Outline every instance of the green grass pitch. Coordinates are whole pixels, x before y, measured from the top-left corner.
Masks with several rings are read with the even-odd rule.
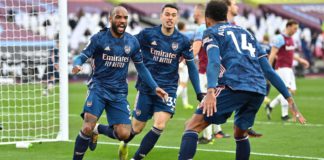
[[[274,110],[271,121],[267,120],[263,105],[258,113],[254,127],[255,130],[264,134],[263,138],[250,138],[251,148],[251,160],[269,160],[304,159],[324,159],[324,79],[298,79],[297,82],[298,89],[295,98],[297,104],[304,115],[308,119],[308,124],[304,126],[290,122],[284,123],[280,120],[281,109],[278,105]],[[74,140],[81,127],[82,121],[79,115],[81,111],[86,95],[86,85],[82,83],[71,83],[69,86],[69,129],[70,142],[51,142],[39,144],[34,144],[30,149],[16,149],[14,145],[0,145],[0,160],[61,160],[72,159],[72,155],[74,144]],[[177,102],[176,113],[174,117],[170,122],[159,140],[156,147],[149,153],[146,159],[153,160],[173,160],[177,159],[178,152],[185,121],[191,116],[194,110],[186,110],[182,108],[181,97]],[[216,139],[214,144],[202,145],[198,145],[198,150],[194,159],[201,160],[211,159],[228,160],[232,160],[235,156],[235,143],[232,137],[228,139]],[[110,139],[104,136],[100,136],[97,148],[94,152],[88,150],[84,159],[97,160],[107,159],[110,160],[117,160],[118,141]],[[132,141],[128,151],[131,157],[135,152],[142,138],[151,127],[153,122],[149,121],[145,130]],[[129,89],[130,89],[128,98],[132,108],[136,94],[134,87],[134,82],[130,82]],[[222,126],[223,130],[227,133],[233,134],[233,120],[231,117],[227,123]],[[191,104],[197,105],[196,97],[191,86],[189,88],[189,99]],[[271,90],[271,98],[274,98],[278,92],[273,87]],[[107,123],[105,117],[101,117],[100,122]]]

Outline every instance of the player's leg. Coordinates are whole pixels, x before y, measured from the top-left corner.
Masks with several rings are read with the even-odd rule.
[[[187,66],[184,63],[181,69],[179,69],[179,84],[177,92],[177,96],[181,95],[183,106],[186,109],[193,109],[193,106],[189,104],[188,100],[187,85],[189,78]]]
[[[89,142],[91,139],[93,128],[95,127],[97,120],[97,116],[94,115],[86,112],[85,114],[84,112],[84,120],[82,129],[79,133],[75,141],[74,153],[73,158],[75,160],[79,160],[83,159],[83,157],[89,145]]]
[[[88,95],[86,101],[84,105],[82,114],[81,115],[84,120],[83,126],[76,139],[75,143],[74,154],[73,159],[78,160],[78,159],[82,159],[88,147],[92,140],[94,133],[93,135],[93,130],[99,117],[100,117],[105,107],[105,105],[104,101],[102,97],[98,96],[97,91],[96,89],[92,89],[88,91]]]
[[[105,125],[99,124],[97,130],[99,134],[103,134],[113,139],[117,139],[121,141],[126,139],[129,138],[131,130],[130,111],[129,105],[127,101],[126,97],[122,97],[122,95],[113,95],[116,97],[121,97],[121,98],[115,101],[108,101],[108,102],[105,109],[106,110],[107,118],[109,125]]]
[[[154,115],[154,122],[153,126],[149,132],[145,135],[141,142],[140,146],[133,157],[134,160],[139,160],[144,158],[152,149],[155,145],[163,131],[166,126],[172,115],[170,113],[166,112],[155,112]]]
[[[167,124],[170,119],[174,113],[175,109],[176,99],[176,95],[174,94],[169,94],[168,100],[165,104],[162,99],[155,95],[150,95],[150,99],[152,100],[153,109],[154,113],[153,115],[154,117],[154,121],[153,125],[151,129],[144,137],[141,142],[140,146],[133,157],[136,160],[141,159],[147,155],[154,146],[158,140],[160,136]]]
[[[222,125],[219,125],[213,124],[214,130],[214,137],[217,138],[230,138],[230,135],[223,132],[221,126]]]
[[[266,88],[266,96],[264,100],[266,113],[267,115],[268,120],[271,120],[271,116],[272,108],[270,106],[271,99],[269,98],[270,88],[271,90],[271,85],[269,81],[267,81]]]
[[[182,94],[181,95],[181,96],[184,108],[187,109],[193,109],[194,108],[190,103],[189,105],[188,96],[188,92],[187,83],[185,83],[181,85],[184,87]]]
[[[239,97],[236,97],[237,100],[241,99],[241,101],[245,101],[247,103],[243,103],[243,106],[240,106],[240,108],[236,110],[234,120],[234,137],[236,141],[236,160],[248,160],[250,155],[250,145],[247,132],[249,127],[253,126],[254,120],[255,120],[255,116],[259,109],[264,99],[264,96],[260,94],[256,93],[248,92],[242,92],[238,93]]]
[[[250,145],[248,137],[247,130],[243,130],[238,127],[235,124],[234,126],[234,135],[236,143],[236,160],[249,160],[250,152]]]
[[[184,133],[182,137],[180,149],[179,154],[178,160],[184,160],[193,159],[194,156],[196,151],[198,138],[198,133],[205,129],[208,125],[209,127],[209,123],[204,120],[204,115],[202,114],[194,114],[190,120],[186,123],[186,127]]]
[[[178,159],[180,160],[184,160],[193,159],[194,156],[196,151],[198,138],[198,133],[204,129],[210,124],[221,124],[226,122],[226,121],[231,115],[234,110],[237,109],[236,101],[229,100],[231,96],[232,91],[229,89],[225,89],[225,87],[218,87],[216,93],[220,93],[216,95],[217,101],[217,111],[214,115],[210,117],[206,117],[202,112],[202,108],[198,108],[195,113],[192,117],[186,124],[186,128],[182,137],[181,145]]]
[[[131,129],[130,136],[122,142],[120,144],[118,153],[121,160],[122,159],[127,159],[128,153],[128,149],[127,145],[137,134],[141,133],[144,128],[146,125],[147,120],[148,120],[152,117],[153,113],[152,102],[150,95],[143,94],[139,92],[138,93],[135,102],[135,107],[133,112],[132,125]]]
[[[213,130],[212,125],[207,126],[203,131],[202,136],[202,137],[199,138],[198,141],[199,144],[213,144],[213,139],[214,141],[213,136]]]
[[[139,92],[138,91],[135,101],[135,106],[133,112],[132,124],[131,133],[128,139],[124,140],[125,145],[126,144],[132,140],[137,134],[141,133],[144,128],[146,125],[147,120],[149,120],[153,115],[152,101],[151,100],[150,95],[143,94]]]

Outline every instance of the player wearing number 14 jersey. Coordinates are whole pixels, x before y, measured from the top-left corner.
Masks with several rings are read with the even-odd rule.
[[[269,64],[266,55],[254,37],[247,31],[241,27],[230,24],[226,22],[227,5],[222,1],[210,1],[207,5],[205,13],[206,23],[208,29],[204,31],[203,45],[208,55],[207,76],[208,86],[207,94],[202,103],[202,107],[198,109],[191,119],[186,124],[186,128],[182,138],[179,156],[179,160],[186,160],[193,159],[196,150],[198,137],[198,133],[211,124],[221,124],[226,122],[233,112],[235,112],[234,119],[234,137],[236,141],[236,160],[248,160],[250,153],[250,146],[247,133],[248,128],[252,126],[254,122],[255,116],[263,101],[266,91],[266,81],[264,76],[268,78],[271,83],[282,93],[294,110],[295,116],[301,118],[298,120],[302,123],[306,122],[294,105],[294,102],[285,85]],[[219,78],[220,68],[221,64],[226,70],[223,77]]]

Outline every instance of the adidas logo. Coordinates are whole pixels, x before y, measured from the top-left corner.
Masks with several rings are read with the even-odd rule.
[[[110,51],[110,47],[108,46],[103,50],[108,51]]]
[[[155,41],[151,42],[151,44],[152,45],[156,46],[158,44],[156,43],[158,42]]]

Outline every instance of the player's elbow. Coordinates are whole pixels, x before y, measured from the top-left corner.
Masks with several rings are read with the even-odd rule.
[[[272,70],[268,69],[264,69],[266,70],[263,70],[265,77],[268,79],[274,76],[275,76],[276,73]]]

